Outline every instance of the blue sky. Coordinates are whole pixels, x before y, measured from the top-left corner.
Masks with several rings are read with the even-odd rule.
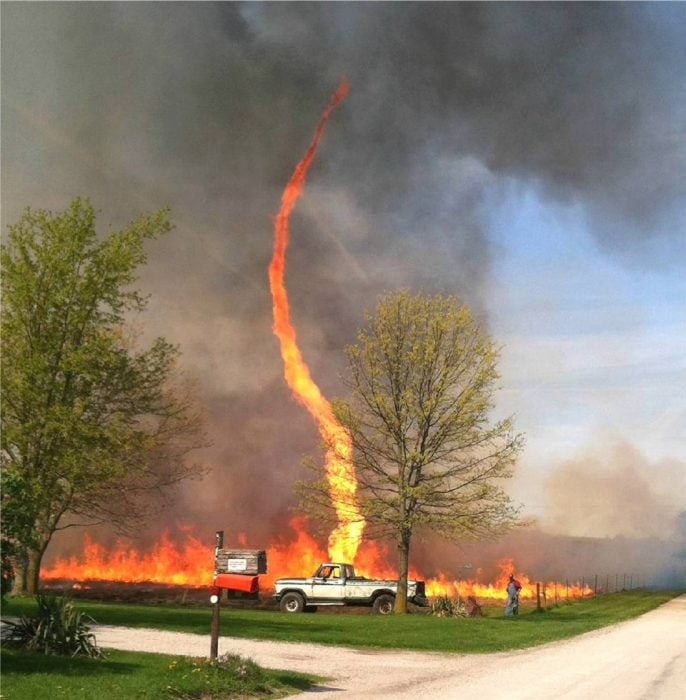
[[[542,198],[535,190],[511,183],[487,200],[483,214],[488,222],[489,234],[501,251],[494,258],[494,287],[488,314],[495,337],[502,343],[502,385],[499,406],[516,414],[518,424],[527,434],[528,449],[523,460],[525,473],[543,475],[559,461],[573,457],[603,436],[606,441],[629,442],[654,460],[686,455],[686,279],[678,265],[663,267],[627,265],[598,246],[597,240],[591,236],[582,204],[561,205]],[[529,493],[531,511],[540,513],[541,502]]]

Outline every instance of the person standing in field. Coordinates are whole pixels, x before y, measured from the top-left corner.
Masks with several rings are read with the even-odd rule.
[[[516,580],[513,574],[511,574],[508,579],[507,590],[508,597],[507,604],[505,611],[505,616],[518,615],[519,611],[519,593],[521,589],[521,585],[519,581]]]

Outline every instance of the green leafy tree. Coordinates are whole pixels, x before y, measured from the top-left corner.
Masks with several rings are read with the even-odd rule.
[[[351,436],[358,487],[352,496],[366,522],[365,536],[389,538],[398,545],[398,591],[394,611],[405,612],[409,557],[413,532],[423,528],[451,539],[484,537],[502,533],[518,523],[518,512],[503,489],[501,480],[511,475],[515,460],[523,445],[523,436],[514,433],[511,417],[491,424],[490,417],[496,380],[498,351],[493,341],[474,320],[468,308],[450,297],[415,295],[402,291],[388,294],[380,300],[374,316],[367,314],[367,327],[359,332],[357,343],[345,349],[349,363],[346,382],[351,392],[349,400],[334,402],[335,415]],[[304,509],[320,515],[331,505],[326,479],[318,478],[300,486]]]
[[[167,210],[140,217],[121,230],[100,238],[95,231],[95,212],[89,202],[77,199],[62,213],[26,210],[19,222],[9,227],[6,243],[2,247],[2,430],[1,443],[3,540],[16,551],[15,591],[37,592],[41,560],[55,532],[65,527],[111,522],[123,529],[141,520],[149,508],[149,494],[202,470],[187,459],[189,451],[202,444],[202,422],[191,388],[180,379],[176,368],[178,349],[160,337],[147,348],[138,351],[135,335],[125,323],[145,308],[147,299],[135,288],[138,268],[146,263],[144,241],[161,236],[171,229]]]

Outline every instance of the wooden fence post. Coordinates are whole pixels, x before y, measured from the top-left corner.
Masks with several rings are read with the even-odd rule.
[[[540,582],[537,582],[536,585],[537,606],[537,611],[541,611],[540,589]]]
[[[595,574],[594,585],[594,596],[597,596],[598,590],[598,578],[597,574]]]

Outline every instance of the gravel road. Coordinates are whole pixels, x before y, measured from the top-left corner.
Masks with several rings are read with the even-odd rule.
[[[686,594],[639,618],[579,636],[568,641],[556,642],[529,650],[483,655],[463,655],[439,653],[371,651],[310,644],[261,641],[220,637],[219,653],[230,652],[249,657],[263,666],[311,673],[329,679],[308,692],[292,697],[341,698],[379,698],[440,700],[454,698],[462,700],[534,699],[541,700],[561,698],[611,700],[683,700],[686,696]],[[209,636],[105,626],[98,626],[94,628],[99,645],[110,648],[203,656],[209,653]]]

